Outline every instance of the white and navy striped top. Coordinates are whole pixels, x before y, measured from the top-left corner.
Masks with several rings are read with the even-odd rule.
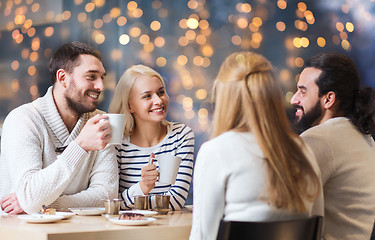
[[[187,198],[190,185],[192,179],[194,151],[194,134],[191,128],[181,123],[175,123],[171,122],[167,125],[168,131],[164,139],[158,144],[152,147],[143,148],[130,143],[129,136],[124,136],[121,146],[116,147],[120,173],[119,184],[120,197],[124,202],[121,207],[123,209],[134,207],[134,197],[138,195],[144,195],[139,185],[139,181],[141,181],[141,168],[147,165],[150,154],[154,153],[156,158],[153,163],[158,167],[157,157],[162,155],[171,154],[182,158],[177,177],[174,185],[160,183],[156,181],[154,189],[149,192],[150,198],[150,208],[155,208],[155,194],[162,194],[171,195],[170,202],[170,208],[173,210],[180,210],[183,206]]]

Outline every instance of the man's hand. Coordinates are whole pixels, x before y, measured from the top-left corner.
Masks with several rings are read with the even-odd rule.
[[[78,136],[75,140],[78,145],[83,148],[86,152],[93,151],[101,150],[105,148],[111,138],[111,129],[109,121],[104,120],[109,118],[107,117],[109,116],[98,114],[97,115],[88,120],[84,127]]]
[[[1,209],[6,213],[11,214],[9,215],[23,214],[25,213],[21,207],[18,201],[17,197],[15,193],[12,193],[2,198],[0,202],[1,206]]]
[[[158,173],[158,172],[156,169],[156,165],[153,164],[153,160],[155,157],[154,153],[152,153],[149,158],[149,162],[146,166],[141,169],[141,173],[142,179],[140,182],[140,187],[144,194],[148,194],[155,186],[155,182],[157,181]]]

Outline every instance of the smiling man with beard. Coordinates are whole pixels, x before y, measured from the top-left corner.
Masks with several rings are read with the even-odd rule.
[[[10,112],[3,124],[1,144],[2,148],[0,166],[0,185],[1,207],[5,213],[13,214],[38,212],[43,205],[60,210],[66,211],[69,207],[97,207],[102,206],[102,199],[115,198],[118,192],[118,169],[113,146],[107,146],[110,136],[111,129],[108,121],[99,121],[106,118],[97,108],[99,97],[104,88],[103,79],[106,73],[102,63],[99,52],[89,45],[79,42],[73,42],[64,45],[57,50],[51,59],[49,68],[53,85],[48,90],[44,96],[30,103],[22,105]]]
[[[297,91],[290,101],[296,108],[296,126],[303,132],[301,136],[312,149],[315,155],[321,170],[324,195],[325,213],[323,231],[323,237],[327,240],[356,240],[369,239],[373,227],[375,215],[375,143],[371,136],[375,131],[375,91],[370,88],[360,89],[360,80],[358,71],[351,59],[344,55],[336,53],[321,53],[308,60],[297,84]]]

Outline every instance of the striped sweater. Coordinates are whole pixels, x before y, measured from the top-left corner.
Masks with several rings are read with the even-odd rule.
[[[125,201],[120,208],[125,209],[134,207],[134,197],[138,195],[144,195],[139,184],[141,180],[141,168],[147,165],[150,154],[154,152],[156,159],[153,163],[158,167],[159,165],[157,160],[158,156],[169,154],[182,157],[182,158],[175,184],[171,185],[156,182],[154,188],[149,192],[150,198],[150,208],[155,208],[155,194],[162,194],[171,195],[170,202],[170,208],[173,210],[180,210],[183,206],[186,200],[192,178],[193,169],[194,147],[194,135],[191,129],[183,124],[170,122],[168,126],[167,136],[158,144],[154,146],[145,148],[139,147],[129,142],[129,136],[125,136],[122,142],[121,146],[116,147],[120,174],[119,183],[120,198]]]

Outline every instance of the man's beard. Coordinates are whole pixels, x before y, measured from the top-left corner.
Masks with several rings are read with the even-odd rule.
[[[322,114],[322,109],[320,105],[320,101],[318,100],[314,106],[310,111],[306,112],[304,112],[303,106],[297,105],[295,107],[301,108],[303,112],[303,114],[299,120],[297,116],[296,116],[293,124],[295,129],[298,133],[301,133],[305,131],[315,125],[318,119],[319,120],[321,118]]]
[[[97,107],[97,104],[93,104],[95,105],[90,107],[85,105],[78,101],[73,100],[73,99],[68,96],[65,96],[69,107],[75,112],[79,115],[81,115],[85,113],[94,111]]]
[[[69,96],[66,92],[65,95],[65,97],[68,104],[69,108],[78,114],[79,116],[85,113],[94,111],[97,107],[97,103],[95,102],[94,101],[93,106],[90,106],[89,103],[85,104],[82,102],[84,102],[84,98],[87,93],[86,91],[82,97],[77,97],[79,96],[80,96],[78,91],[76,91],[76,85],[74,80],[73,80],[70,87],[67,92],[71,94]],[[78,100],[75,100],[70,96],[74,96],[75,94],[76,98],[77,99],[78,98]]]

